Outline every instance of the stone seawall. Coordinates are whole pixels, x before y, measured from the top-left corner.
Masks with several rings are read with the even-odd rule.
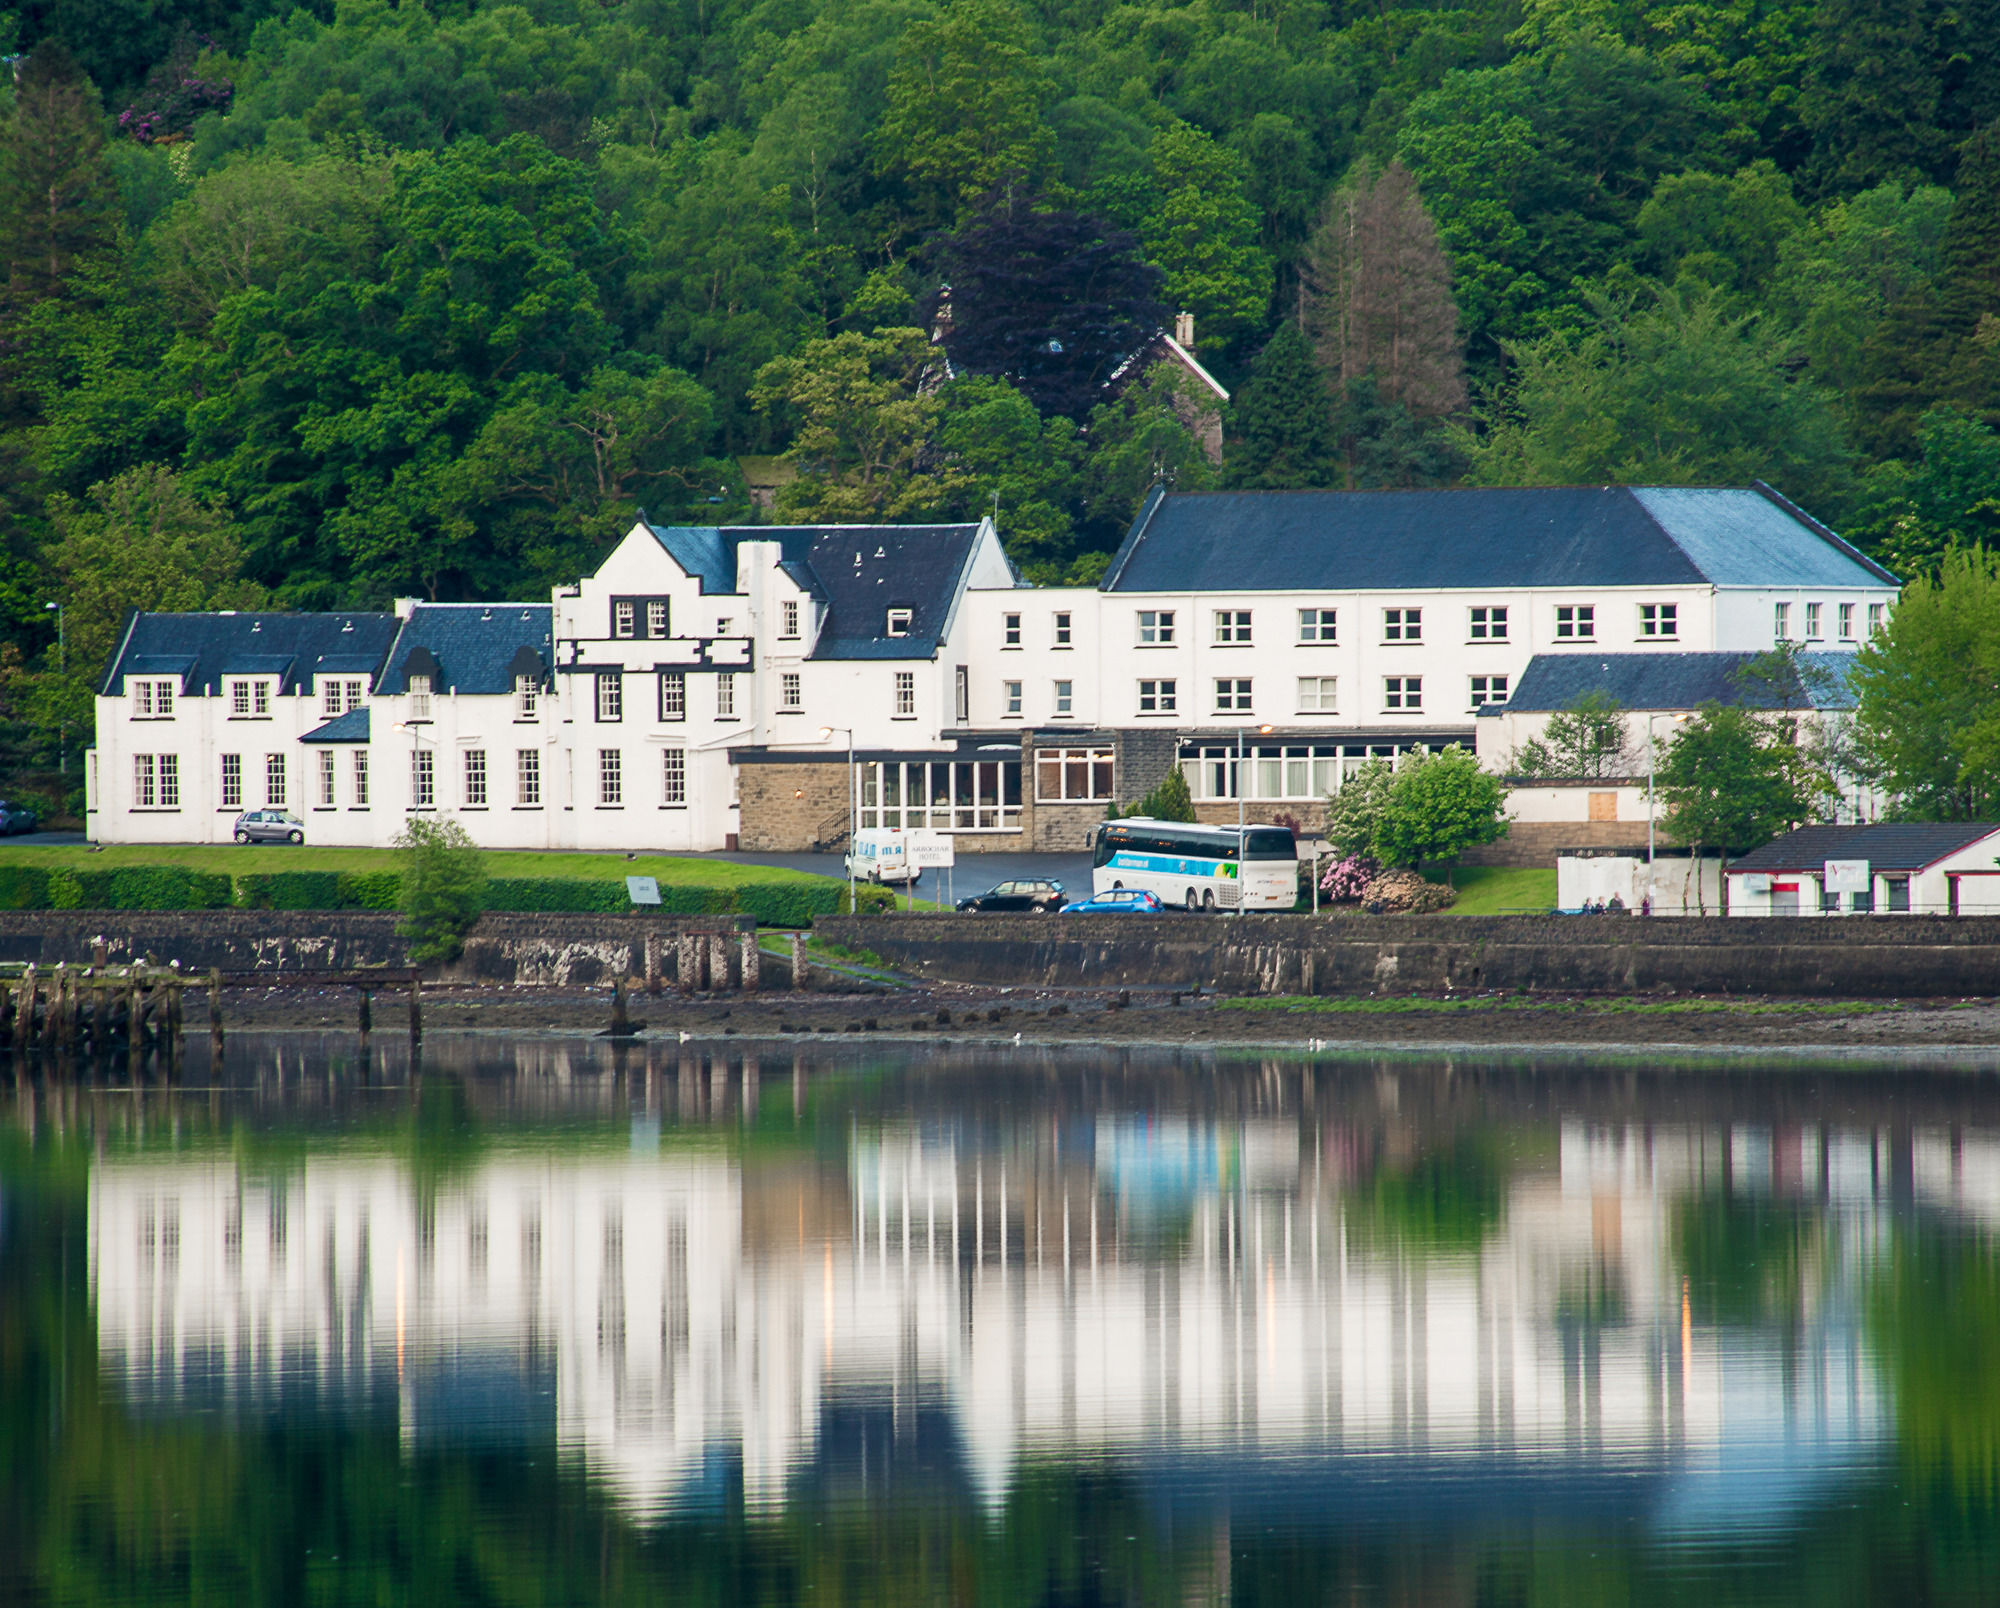
[[[1652,993],[1763,994],[1857,998],[1910,998],[2000,994],[2000,919],[1900,917],[1786,918],[1491,917],[1051,917],[902,915],[821,918],[815,935],[880,956],[886,963],[924,977],[1020,986],[1207,987],[1229,992],[1353,995],[1493,989],[1606,994]]]
[[[108,964],[117,965],[149,957],[163,965],[176,960],[187,973],[266,971],[279,980],[309,980],[313,972],[408,966],[408,944],[394,933],[394,912],[213,910],[180,912],[0,911],[0,961],[89,964],[100,941]],[[750,916],[669,916],[488,913],[470,933],[462,958],[438,974],[445,981],[588,986],[620,974],[644,977],[648,935],[653,936],[659,975],[674,982],[681,935],[726,935],[732,956],[742,934],[755,931]],[[769,955],[762,957],[765,986],[784,982],[786,963]]]

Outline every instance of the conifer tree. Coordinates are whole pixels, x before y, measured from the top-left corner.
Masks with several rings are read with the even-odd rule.
[[[1288,489],[1326,486],[1340,483],[1339,444],[1335,435],[1333,402],[1307,342],[1293,323],[1285,322],[1253,362],[1250,379],[1239,389],[1233,410],[1235,428],[1226,446],[1225,477],[1230,486],[1248,489]]]
[[[9,320],[59,291],[82,263],[116,243],[118,195],[105,156],[101,103],[95,88],[60,44],[45,40],[22,67],[13,108],[0,135],[0,260],[4,260]]]
[[[1335,383],[1346,389],[1372,373],[1380,400],[1403,407],[1420,420],[1456,413],[1465,403],[1463,352],[1448,263],[1409,170],[1396,160],[1382,170],[1359,164],[1331,200],[1306,262],[1321,362]]]

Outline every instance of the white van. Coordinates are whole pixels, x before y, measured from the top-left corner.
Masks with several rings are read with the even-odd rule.
[[[875,883],[912,883],[921,873],[911,865],[906,834],[896,830],[869,829],[856,832],[853,845],[844,859],[844,871],[858,879]]]

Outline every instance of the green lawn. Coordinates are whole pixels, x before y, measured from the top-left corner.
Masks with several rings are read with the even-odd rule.
[[[0,863],[85,870],[164,865],[235,875],[297,870],[358,872],[399,871],[401,862],[395,850],[304,846],[166,845],[129,844],[108,846],[94,853],[84,845],[23,845],[0,842]],[[808,873],[706,859],[641,855],[631,860],[621,853],[562,853],[500,850],[486,852],[487,873],[502,878],[546,877],[606,881],[637,875],[652,875],[665,885],[736,886],[789,881]]]
[[[1453,879],[1458,891],[1457,902],[1445,913],[1466,916],[1545,912],[1555,907],[1557,899],[1557,872],[1552,868],[1464,867],[1457,870]]]

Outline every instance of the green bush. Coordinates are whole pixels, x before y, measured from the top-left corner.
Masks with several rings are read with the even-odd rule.
[[[492,878],[486,884],[486,908],[491,911],[512,912],[615,913],[631,908],[623,882],[604,882],[552,877]]]
[[[31,866],[0,866],[0,908],[25,910],[50,908],[50,874],[46,868]]]
[[[810,926],[815,916],[835,914],[845,903],[845,885],[802,881],[754,885],[739,890],[738,905],[743,913],[753,915],[761,926],[802,928]]]
[[[335,909],[393,910],[398,908],[402,878],[395,872],[338,872]]]
[[[176,910],[224,908],[232,902],[231,879],[225,874],[168,866],[138,866],[113,869],[58,869],[48,873],[47,908],[111,910]]]
[[[408,957],[418,965],[455,960],[463,948],[463,940],[484,911],[487,881],[482,853],[457,821],[419,816],[411,818],[393,842],[403,861],[400,897],[402,920],[396,924],[396,933],[411,940]]]
[[[236,902],[245,909],[320,910],[343,908],[339,896],[340,873],[332,871],[282,871],[271,873],[250,873],[236,877]]]

